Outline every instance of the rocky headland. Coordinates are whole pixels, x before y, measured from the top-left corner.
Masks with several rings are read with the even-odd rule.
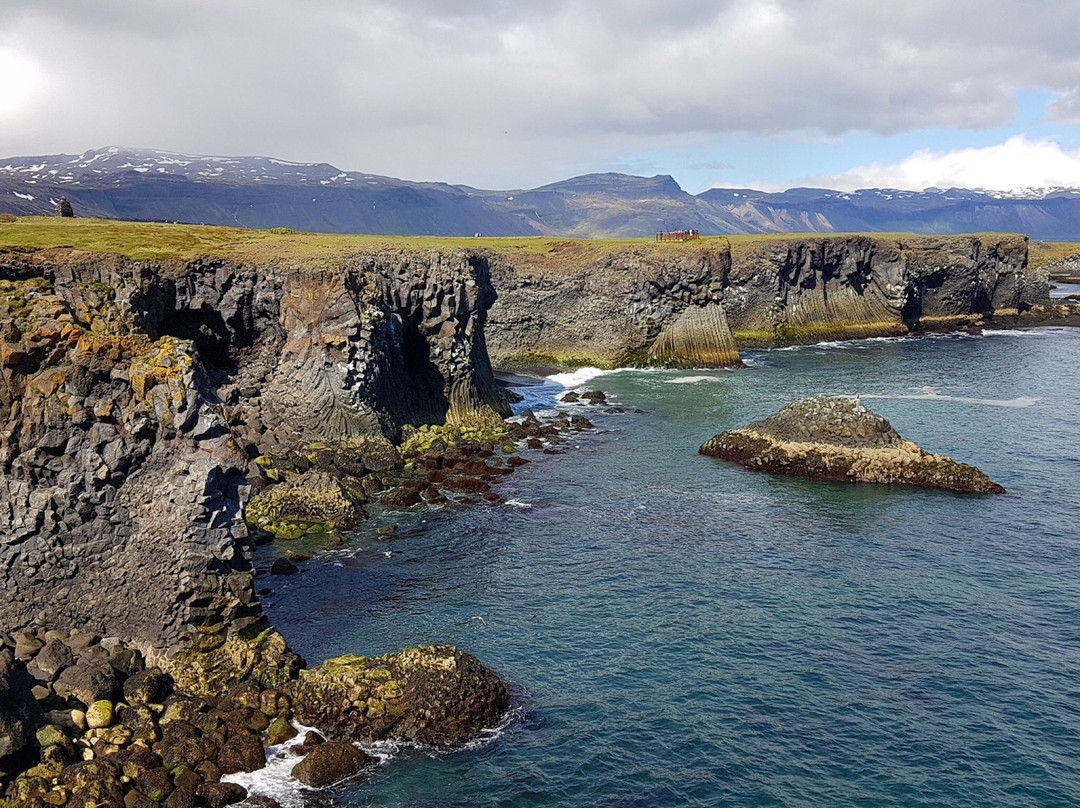
[[[812,397],[792,403],[766,419],[715,436],[700,447],[699,454],[739,463],[751,470],[830,481],[912,485],[968,493],[1004,493],[1004,489],[975,467],[956,462],[945,456],[928,453],[900,436],[885,419],[871,411],[856,399],[841,397]]]
[[[1069,316],[1071,312],[1050,305],[1046,267],[1028,265],[1028,240],[1022,236],[795,236],[709,239],[685,244],[643,244],[586,249],[574,243],[554,244],[548,253],[493,263],[492,275],[500,294],[489,315],[488,346],[496,365],[534,364],[618,366],[650,364],[709,367],[738,365],[738,349],[771,347],[1000,323],[1037,323]]]
[[[508,705],[501,681],[477,661],[451,648],[413,649],[376,660],[309,668],[269,629],[254,590],[251,544],[263,534],[259,510],[244,514],[264,496],[272,521],[293,531],[346,529],[359,520],[372,497],[392,500],[407,481],[417,500],[446,488],[493,496],[488,481],[515,468],[512,432],[560,427],[504,423],[510,407],[494,380],[484,344],[484,316],[495,296],[485,256],[456,251],[346,251],[328,259],[280,252],[252,257],[158,257],[62,248],[0,251],[0,559],[4,577],[0,627],[0,783],[14,805],[226,805],[244,797],[220,776],[263,766],[269,724],[286,725],[297,711],[324,716],[329,728],[379,717],[379,736],[453,745],[495,722]],[[347,675],[353,705],[316,703],[336,673]],[[133,678],[153,675],[156,689],[146,696],[128,693]],[[295,691],[316,670],[323,687]],[[289,510],[289,490],[306,510]],[[139,785],[144,769],[155,785]]]

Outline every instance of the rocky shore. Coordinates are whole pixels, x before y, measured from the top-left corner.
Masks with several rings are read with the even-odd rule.
[[[230,637],[217,648],[181,651],[162,668],[148,667],[144,655],[120,640],[81,633],[24,631],[5,638],[0,650],[0,749],[10,780],[0,805],[33,808],[68,806],[75,808],[220,807],[240,802],[272,808],[274,801],[222,779],[229,775],[260,770],[266,763],[265,746],[286,744],[298,736],[293,720],[323,728],[323,733],[310,732],[286,754],[298,758],[295,777],[307,785],[324,786],[362,773],[373,761],[348,742],[392,739],[436,746],[457,746],[498,722],[509,706],[503,682],[471,656],[451,647],[422,647],[376,658],[342,657],[308,670],[277,633]]]
[[[700,454],[740,463],[750,470],[839,482],[860,482],[922,486],[966,493],[1004,493],[1004,489],[973,466],[958,463],[945,456],[928,453],[901,437],[886,420],[871,411],[855,399],[839,397],[815,397],[801,400],[787,406],[768,418],[715,436],[700,447]]]

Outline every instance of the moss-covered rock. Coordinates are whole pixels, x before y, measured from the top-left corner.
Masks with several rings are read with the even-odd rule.
[[[90,729],[96,729],[108,727],[113,723],[114,715],[114,706],[112,702],[108,700],[98,700],[89,706],[86,712],[86,717],[87,723]]]
[[[368,516],[362,507],[363,491],[359,486],[351,488],[332,476],[322,472],[311,472],[260,492],[247,505],[245,517],[250,526],[268,532],[280,539],[294,539],[309,533],[321,533],[354,528]]]
[[[170,658],[168,666],[177,690],[187,695],[215,703],[235,686],[246,683],[254,683],[265,689],[282,689],[295,678],[304,664],[303,660],[289,649],[283,637],[277,631],[267,630],[252,638],[229,637],[218,647],[206,652],[191,650],[180,652]]]
[[[400,451],[405,460],[414,459],[433,451],[444,452],[449,448],[469,444],[489,444],[500,445],[504,443],[507,432],[507,424],[500,419],[496,422],[486,420],[469,424],[426,425],[404,430]]]
[[[303,671],[291,689],[295,715],[301,723],[318,727],[334,740],[370,742],[385,739],[409,740],[440,747],[457,746],[476,736],[482,729],[496,725],[509,707],[507,693],[501,680],[472,656],[449,646],[420,647],[376,658],[345,656],[332,659],[313,669]]]

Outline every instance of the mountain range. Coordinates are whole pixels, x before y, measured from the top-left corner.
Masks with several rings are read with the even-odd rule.
[[[800,187],[775,194],[751,189],[715,188],[696,195],[688,194],[671,176],[642,177],[611,173],[585,175],[536,188],[499,191],[433,182],[415,182],[339,169],[327,163],[295,163],[261,157],[209,157],[109,146],[79,154],[0,159],[0,214],[52,215],[61,196],[69,199],[77,216],[226,225],[257,228],[284,227],[307,231],[372,234],[605,237],[642,237],[661,230],[696,229],[703,235],[793,232],[912,232],[917,233],[1022,232],[1037,240],[1080,240],[1080,188],[1034,189],[1005,193],[958,189],[897,190],[869,189],[850,192]]]

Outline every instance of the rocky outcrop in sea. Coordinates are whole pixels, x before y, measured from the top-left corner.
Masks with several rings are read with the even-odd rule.
[[[766,419],[715,436],[700,447],[700,454],[740,463],[750,470],[839,482],[859,482],[921,486],[967,493],[1004,493],[1004,489],[975,467],[956,462],[945,456],[928,453],[900,436],[885,419],[871,411],[856,399],[843,397],[812,397],[792,403]]]

